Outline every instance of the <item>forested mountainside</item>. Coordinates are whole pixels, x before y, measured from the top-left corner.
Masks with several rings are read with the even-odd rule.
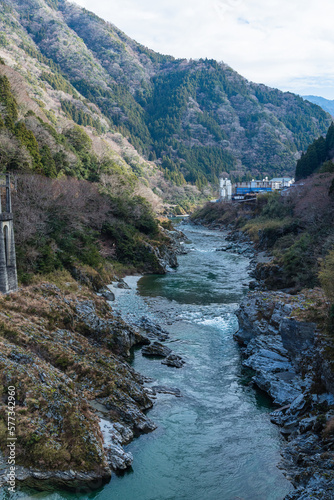
[[[63,114],[80,124],[94,128],[97,134],[117,132],[125,136],[143,157],[158,164],[166,179],[179,186],[185,186],[185,182],[196,183],[201,190],[208,182],[216,182],[220,173],[225,171],[235,178],[259,175],[275,175],[292,173],[300,153],[317,136],[324,134],[330,123],[330,117],[319,107],[294,95],[249,82],[226,65],[212,60],[179,60],[153,52],[132,40],[114,26],[102,20],[90,12],[64,0],[0,0],[1,54],[6,64],[16,69],[29,84],[31,95],[49,120],[57,125]]]
[[[163,199],[191,203],[200,198],[200,191],[193,185],[175,186],[155,164],[144,159],[94,103],[84,98],[56,64],[41,53],[21,24],[11,2],[0,2],[0,174],[11,173],[12,195],[19,290],[0,297],[0,393],[4,395],[6,385],[14,384],[17,389],[16,412],[21,424],[17,434],[17,465],[25,467],[16,478],[44,490],[48,478],[63,488],[69,469],[71,487],[76,488],[86,482],[110,478],[111,470],[128,467],[132,459],[118,446],[140,433],[152,431],[156,426],[142,413],[153,405],[144,390],[142,378],[127,364],[132,346],[150,341],[113,314],[106,301],[115,298],[105,286],[115,280],[122,287],[121,275],[135,273],[165,273],[167,268],[176,266],[176,243],[172,243],[169,223],[156,217],[163,211]],[[111,418],[120,439],[115,444],[116,456],[105,446],[98,417],[90,401],[95,399],[113,409]],[[5,401],[3,397],[0,406],[0,488],[7,484],[7,468],[1,467],[7,453]],[[36,486],[31,469],[38,469],[42,482]],[[41,16],[50,12],[49,2],[42,5]],[[36,25],[27,13],[27,29]],[[123,439],[118,431],[128,434]],[[12,313],[6,312],[9,302]],[[86,380],[79,386],[75,381]],[[83,44],[76,36],[75,43]]]
[[[165,271],[159,259],[169,241],[168,237],[163,233],[155,218],[163,202],[148,186],[147,178],[159,180],[162,174],[137,156],[130,146],[119,149],[119,155],[111,148],[112,140],[104,141],[94,135],[92,127],[85,129],[64,118],[64,130],[57,131],[35,101],[29,98],[24,81],[17,72],[4,64],[0,64],[0,155],[3,171],[14,172],[17,188],[13,193],[13,208],[15,215],[18,271],[20,283],[27,284],[37,275],[66,269],[76,276],[88,276],[96,283],[95,288],[101,288],[104,278],[107,282],[120,266],[139,271],[160,272]],[[122,136],[115,134],[112,139],[122,144]],[[122,158],[127,154],[127,162]]]
[[[258,277],[269,289],[292,289],[293,293],[304,288],[312,288],[327,280],[332,283],[334,270],[333,264],[334,252],[333,248],[334,234],[334,122],[329,127],[325,137],[321,136],[312,142],[297,163],[295,174],[297,182],[286,191],[262,194],[248,203],[208,203],[191,216],[194,221],[237,229],[249,236],[260,250],[269,250],[274,258],[272,262],[258,265]],[[322,266],[326,266],[327,272],[321,272]],[[334,293],[332,299],[334,309]]]
[[[315,173],[334,173],[334,124],[332,123],[327,132],[325,138],[321,136],[312,142],[308,147],[306,151],[297,162],[295,176],[297,180],[304,179]],[[333,188],[334,190],[334,183]]]

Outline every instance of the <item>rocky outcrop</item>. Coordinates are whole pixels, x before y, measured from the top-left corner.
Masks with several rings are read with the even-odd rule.
[[[89,301],[81,301],[76,304],[76,317],[77,321],[82,323],[86,328],[85,334],[95,338],[95,339],[104,343],[116,353],[128,358],[130,355],[130,349],[135,345],[149,344],[148,338],[137,330],[126,323],[121,319],[117,317],[101,318],[96,312],[96,310],[93,299]]]
[[[163,273],[170,271],[178,266],[177,255],[181,255],[187,253],[185,245],[187,241],[187,237],[182,232],[177,230],[173,230],[173,231],[161,228],[164,233],[166,237],[166,242],[154,250],[156,256],[160,264]]]
[[[158,244],[152,244],[147,242],[143,242],[147,250],[152,256],[156,266],[150,270],[151,272],[163,274],[174,269],[178,266],[177,255],[188,253],[185,249],[184,244],[187,239],[185,235],[180,231],[171,231],[161,227],[160,229],[166,238]]]
[[[54,489],[67,490],[83,493],[90,493],[101,488],[104,484],[110,480],[111,476],[111,470],[108,468],[95,472],[85,472],[72,470],[56,471],[50,471],[40,470],[18,466],[16,469],[16,475],[17,485],[23,485],[37,490],[48,491],[53,491]],[[8,483],[6,473],[0,477],[0,487]]]
[[[0,383],[3,396],[0,407],[0,451],[4,454],[8,453],[7,444],[6,410],[8,386],[15,386],[16,396],[17,446],[17,480],[27,485],[43,489],[50,486],[69,489],[88,488],[102,484],[109,479],[113,471],[123,470],[131,465],[132,457],[121,447],[136,435],[154,430],[157,426],[144,414],[153,404],[144,386],[142,377],[134,371],[126,361],[129,350],[135,344],[149,342],[145,336],[113,314],[105,299],[96,295],[86,288],[73,281],[64,283],[59,286],[49,283],[32,286],[9,296],[0,296]],[[0,467],[0,485],[5,483],[8,469]]]
[[[177,397],[182,397],[181,391],[177,388],[173,388],[165,386],[152,386],[151,389],[152,390],[154,394],[168,394],[173,395]]]
[[[328,500],[334,498],[334,398],[332,394],[333,382],[332,362],[325,353],[330,347],[331,342],[318,332],[314,322],[307,320],[308,316],[307,311],[314,306],[314,302],[317,291],[296,295],[291,295],[281,292],[262,292],[256,291],[248,294],[241,304],[237,314],[240,328],[234,337],[241,346],[244,358],[243,365],[254,370],[253,382],[272,397],[273,401],[282,408],[271,413],[271,421],[280,426],[282,434],[288,443],[283,451],[283,466],[297,490],[287,496],[286,500],[314,498]]]
[[[306,384],[300,375],[298,360],[306,350],[309,358],[311,349],[314,343],[315,325],[311,323],[295,321],[292,317],[293,311],[301,306],[301,301],[292,302],[287,294],[280,292],[254,292],[249,294],[242,303],[237,314],[240,327],[239,331],[235,334],[235,339],[244,347],[243,352],[246,358],[243,364],[255,371],[254,381],[256,385],[267,392],[277,404],[282,406],[293,401],[302,391]]]
[[[142,355],[149,357],[154,357],[165,358],[161,363],[171,367],[180,368],[185,364],[185,362],[182,357],[176,354],[168,347],[164,345],[156,341],[142,348]]]
[[[98,292],[108,301],[111,302],[115,300],[115,296],[113,292],[106,287],[102,289]]]
[[[144,316],[140,318],[140,319],[137,323],[138,328],[145,331],[146,335],[151,339],[157,339],[161,341],[166,341],[169,337],[169,333],[158,324],[151,320],[150,318]]]

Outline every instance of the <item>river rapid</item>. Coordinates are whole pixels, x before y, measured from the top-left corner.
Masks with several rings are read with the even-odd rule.
[[[170,332],[170,337],[166,344],[183,357],[186,363],[182,369],[167,367],[160,360],[145,358],[138,349],[134,354],[133,365],[136,370],[153,380],[146,385],[162,385],[180,389],[182,397],[158,393],[156,403],[148,415],[159,427],[153,433],[139,437],[125,448],[135,456],[132,469],[122,476],[116,476],[98,492],[78,495],[69,493],[37,493],[27,498],[46,498],[50,500],[74,499],[119,500],[281,500],[292,488],[279,468],[281,440],[278,428],[269,422],[269,413],[272,408],[270,400],[249,386],[249,374],[242,368],[240,352],[232,336],[238,328],[235,312],[240,301],[247,292],[249,280],[249,259],[240,255],[215,251],[225,244],[225,234],[188,224],[180,226],[190,241],[187,254],[180,256],[178,269],[163,276],[145,276],[140,279],[131,277],[127,281],[132,289],[119,291],[113,307],[131,322],[144,315],[158,323]]]

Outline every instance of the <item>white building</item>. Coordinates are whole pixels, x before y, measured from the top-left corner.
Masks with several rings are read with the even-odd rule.
[[[294,178],[286,177],[283,177],[279,178],[274,178],[269,181],[272,183],[272,188],[273,190],[277,190],[289,187],[293,184],[294,184],[295,180]]]
[[[223,201],[231,201],[232,199],[232,184],[230,180],[229,179],[221,177],[220,180],[220,199]]]

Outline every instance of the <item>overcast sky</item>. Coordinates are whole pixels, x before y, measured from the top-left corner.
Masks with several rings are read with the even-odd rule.
[[[333,0],[242,0],[75,0],[79,5],[83,6],[116,25],[128,35],[143,44],[159,52],[177,57],[194,59],[204,57],[212,58],[226,63],[250,80],[304,95],[312,94],[334,99],[334,29],[333,25],[334,7]]]

